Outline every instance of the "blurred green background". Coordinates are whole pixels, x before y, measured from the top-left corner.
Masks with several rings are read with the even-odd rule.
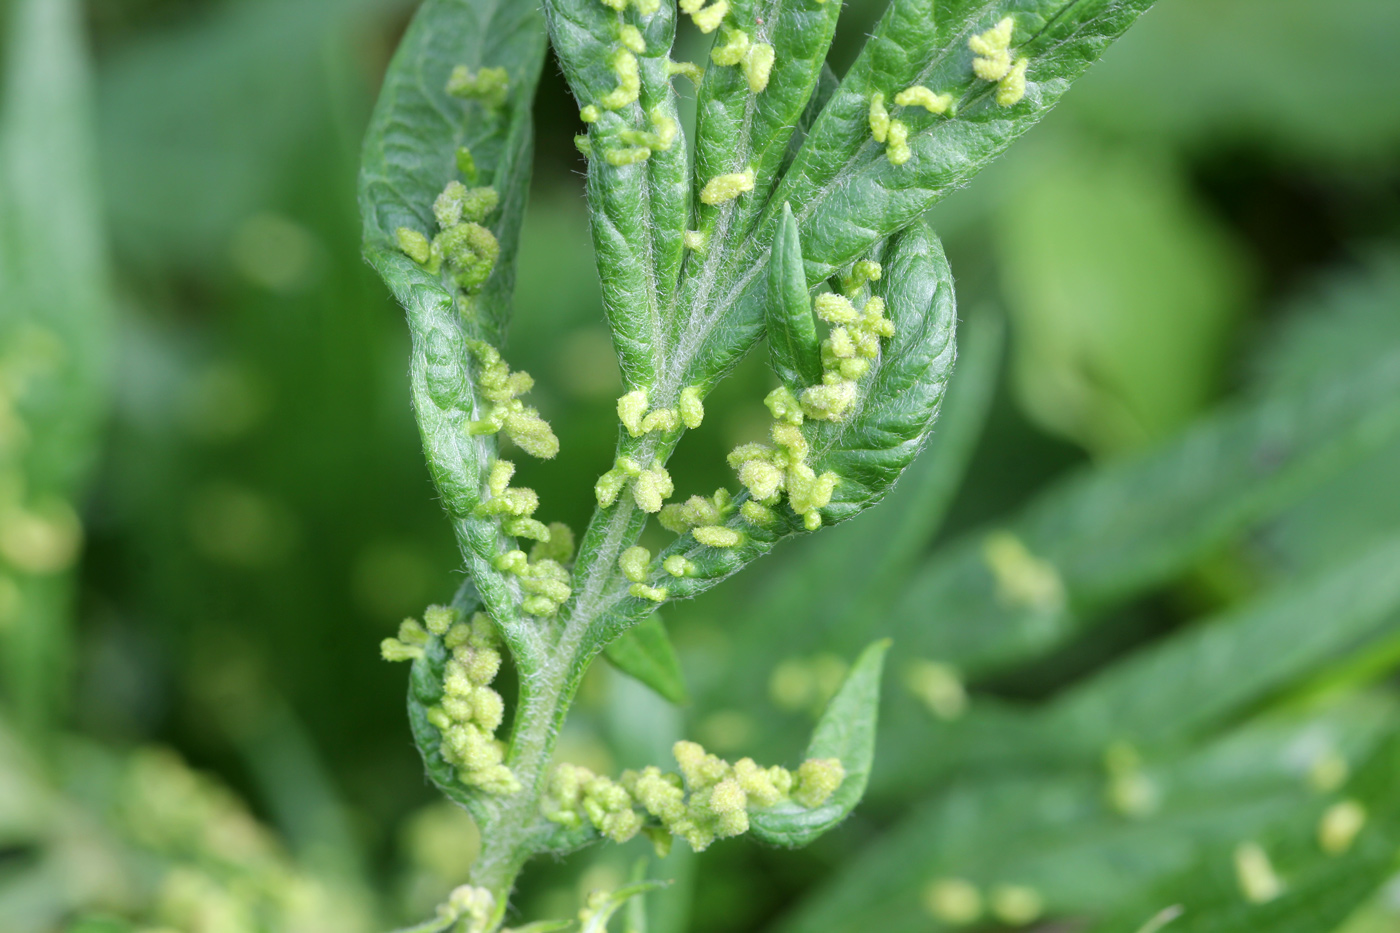
[[[1045,123],[931,215],[957,273],[964,353],[944,421],[894,516],[803,539],[697,601],[664,610],[695,701],[679,712],[599,663],[562,745],[573,760],[608,767],[655,759],[681,733],[768,761],[795,754],[842,663],[870,636],[897,638],[870,800],[842,830],[803,853],[767,852],[741,839],[665,868],[684,883],[652,897],[652,931],[852,930],[885,909],[873,930],[939,930],[938,878],[1024,881],[1058,917],[1150,916],[1154,891],[1238,833],[1261,832],[1314,799],[1301,778],[1350,748],[1357,763],[1396,723],[1400,561],[1400,396],[1394,374],[1400,335],[1400,9],[1392,0],[1165,0],[1128,33]],[[388,0],[8,0],[0,101],[0,652],[0,930],[371,930],[422,918],[472,860],[472,827],[426,784],[404,717],[405,670],[378,660],[378,640],[456,587],[460,562],[427,478],[408,401],[406,328],[386,291],[360,259],[354,194],[359,142],[379,80],[414,4]],[[601,314],[584,207],[575,109],[552,62],[538,104],[535,184],[523,240],[510,361],[538,378],[532,398],[560,435],[563,457],[520,465],[549,519],[585,525],[594,480],[610,463],[620,382]],[[682,496],[730,483],[723,452],[764,430],[768,375],[758,352],[706,404],[713,413],[671,466]],[[635,853],[598,850],[530,870],[519,900],[525,919],[573,914],[582,891],[622,879]],[[1259,625],[1250,649],[1188,657],[1153,681],[1148,657],[1240,620]],[[1141,813],[1112,803],[1123,763],[1160,793],[1179,779],[1193,810]],[[882,4],[852,0],[832,59],[839,73]],[[1400,930],[1400,894],[1388,894],[1352,921],[1360,931]],[[1245,673],[1295,641],[1308,650],[1244,689]],[[1278,759],[1280,774],[1242,776],[1228,762]],[[1230,696],[1193,720],[1186,699]]]

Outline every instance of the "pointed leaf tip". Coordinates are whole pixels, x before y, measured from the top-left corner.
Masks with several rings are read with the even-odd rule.
[[[807,750],[807,758],[838,758],[846,772],[843,782],[825,804],[810,810],[790,800],[750,814],[753,835],[772,844],[792,848],[807,845],[846,818],[862,798],[867,784],[874,753],[881,680],[885,656],[892,643],[890,639],[881,639],[868,646],[858,658],[817,724]]]

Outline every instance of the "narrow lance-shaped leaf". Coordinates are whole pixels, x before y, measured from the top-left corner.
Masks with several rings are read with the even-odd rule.
[[[890,645],[887,639],[869,645],[855,662],[841,687],[830,702],[818,723],[806,752],[807,759],[839,759],[846,773],[843,782],[824,806],[808,809],[789,801],[764,809],[753,811],[750,817],[751,831],[759,838],[776,845],[795,847],[806,845],[845,819],[859,802],[864,793],[874,755],[881,677],[885,655]]]
[[[386,73],[362,150],[359,198],[366,255],[405,307],[426,300],[419,286],[448,295],[452,290],[441,277],[426,273],[398,250],[397,231],[407,227],[431,238],[437,229],[434,201],[450,181],[494,187],[501,202],[488,225],[497,238],[501,252],[489,278],[472,297],[471,331],[496,346],[502,345],[514,285],[515,257],[529,184],[532,143],[531,107],[544,56],[545,34],[539,11],[530,4],[505,4],[476,0],[426,0],[415,15]],[[465,101],[447,90],[458,68],[478,78],[482,69],[503,68],[506,74],[504,92],[483,87],[480,96]]]
[[[978,715],[983,702],[975,699],[965,718],[938,728],[912,696],[891,704],[886,727],[889,752],[882,760],[881,791],[928,784],[931,769],[944,774],[975,761],[982,767],[1094,761],[1109,744],[1123,739],[1143,748],[1173,745],[1204,734],[1349,653],[1394,634],[1400,617],[1400,577],[1390,569],[1400,565],[1400,539],[1394,536],[1327,572],[1299,580],[1261,600],[1234,609],[1136,653],[1073,689],[1048,707],[1028,715]],[[933,741],[943,751],[932,767],[921,750]]]
[[[605,653],[609,661],[621,671],[633,677],[673,704],[683,705],[689,702],[683,674],[673,646],[666,629],[659,616],[653,614],[639,623],[608,646]]]
[[[886,272],[872,287],[867,320],[881,320],[880,350],[862,376],[849,382],[850,404],[842,420],[808,419],[800,426],[774,424],[789,445],[760,456],[788,463],[789,490],[781,505],[744,509],[751,500],[749,492],[713,506],[719,532],[689,531],[659,555],[658,567],[679,565],[681,572],[659,571],[647,582],[673,598],[688,597],[703,591],[771,549],[783,537],[813,526],[813,517],[827,524],[847,519],[879,500],[921,448],[935,422],[955,356],[954,327],[955,307],[951,276],[940,243],[922,224],[895,237],[884,256]],[[606,643],[648,612],[653,604],[644,599],[623,596],[597,629],[596,637]],[[806,447],[801,467],[790,464]],[[821,503],[822,493],[829,492],[829,501]]]
[[[0,563],[4,568],[6,623],[0,626],[0,691],[15,723],[37,742],[47,741],[67,692],[69,618],[73,611],[73,575],[84,537],[76,506],[97,457],[107,403],[112,309],[108,287],[104,235],[90,122],[88,63],[82,40],[82,12],[72,0],[22,0],[0,7],[0,39],[4,40],[0,81],[0,351],[7,373],[0,395],[0,476],[0,525],[18,532],[0,536]]]
[[[1048,112],[1069,87],[1150,4],[1150,0],[1041,0],[1029,3],[974,4],[968,0],[946,0],[930,12],[928,0],[894,0],[829,102],[746,240],[733,250],[731,263],[706,292],[693,294],[690,316],[705,337],[678,365],[684,370],[680,384],[711,380],[737,363],[761,331],[768,247],[784,201],[796,206],[810,285],[824,279],[871,251],[878,241],[910,224],[948,193],[964,184]],[[1014,27],[1008,54],[1028,61],[1024,96],[1004,106],[996,100],[1003,89],[976,76],[969,41],[1011,16]],[[901,123],[909,158],[896,146],[893,162],[887,152],[893,140],[877,141],[871,131],[871,102],[876,93],[884,95],[886,115]],[[898,106],[895,97],[916,86],[929,92]],[[939,110],[945,93],[952,103],[942,114],[928,111],[923,99]]]
[[[730,242],[748,233],[753,219],[767,202],[790,139],[820,77],[842,4],[792,0],[735,0],[718,31],[697,99],[697,140],[695,184],[698,229],[711,242]],[[752,191],[719,203],[707,203],[705,188],[715,177],[752,171]]]
[[[494,436],[473,434],[473,425],[490,407],[478,390],[474,367],[484,367],[483,354],[502,344],[513,286],[515,251],[529,181],[531,138],[530,114],[545,47],[544,21],[533,6],[470,0],[427,0],[415,16],[389,68],[364,142],[360,183],[365,255],[404,307],[413,339],[411,390],[429,468],[451,518],[478,592],[519,655],[531,649],[526,633],[517,631],[519,592],[516,582],[493,566],[493,557],[510,549],[497,517],[478,515],[486,473],[498,450]],[[428,238],[441,226],[443,238],[466,213],[479,220],[456,227],[484,241],[475,258],[490,260],[493,241],[496,257],[471,271],[476,277],[464,283],[464,271],[439,258],[436,239],[430,253]],[[450,181],[475,198],[475,207],[442,210],[437,201]],[[468,184],[491,187],[495,194],[469,193]]]
[[[797,389],[818,383],[821,377],[820,349],[805,276],[798,228],[790,207],[784,204],[783,218],[774,241],[770,270],[767,315],[767,333],[772,367],[784,384]]]
[[[554,47],[573,92],[590,125],[585,147],[588,160],[587,194],[605,309],[624,378],[633,389],[652,389],[666,344],[665,325],[673,310],[689,214],[688,156],[671,81],[668,59],[675,31],[675,4],[661,2],[654,11],[628,4],[618,11],[595,0],[550,0],[544,5]]]

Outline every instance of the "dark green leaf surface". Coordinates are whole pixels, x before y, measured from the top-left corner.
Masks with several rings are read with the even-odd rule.
[[[773,247],[767,308],[767,333],[772,367],[784,384],[796,391],[803,387],[818,384],[821,378],[820,346],[805,276],[798,228],[790,206],[785,204],[782,218]]]
[[[728,19],[750,35],[751,42],[766,42],[774,46],[775,60],[766,90],[752,94],[742,67],[708,63],[697,101],[697,144],[695,178],[699,229],[713,239],[728,241],[746,235],[754,218],[767,202],[790,139],[818,83],[842,5],[801,0],[735,0]],[[722,174],[742,171],[751,167],[756,173],[754,192],[718,206],[699,204],[697,195],[709,179]]]
[[[873,290],[886,301],[886,315],[894,322],[896,334],[886,342],[879,360],[861,381],[858,398],[847,419],[839,423],[808,421],[802,429],[811,447],[810,462],[815,471],[833,470],[840,478],[831,505],[822,511],[828,525],[853,516],[881,499],[925,442],[939,409],[955,356],[955,306],[950,273],[939,242],[920,224],[895,237],[884,259],[887,271]],[[666,588],[673,599],[697,595],[771,549],[782,538],[803,529],[802,520],[784,504],[770,526],[751,525],[736,515],[727,523],[743,535],[738,546],[723,549],[704,547],[686,533],[659,555],[662,559],[679,553],[694,564],[694,571],[681,579],[659,574],[651,583]],[[604,638],[614,637],[651,608],[643,599],[623,598],[603,623]]]
[[[659,616],[652,614],[607,646],[605,653],[609,661],[621,671],[633,677],[673,704],[684,705],[689,702],[682,671],[666,629]]]
[[[891,642],[885,640],[870,645],[855,662],[841,687],[818,722],[805,758],[838,758],[845,769],[845,779],[830,799],[821,807],[808,809],[791,802],[751,813],[751,829],[755,836],[769,843],[789,847],[805,846],[846,818],[859,802],[865,791],[874,755],[883,663]]]
[[[677,384],[708,382],[734,365],[760,333],[770,239],[785,201],[796,206],[810,285],[814,285],[874,248],[879,240],[908,225],[949,192],[966,183],[1047,113],[1071,85],[1150,4],[1149,0],[1047,0],[1018,4],[949,0],[930,15],[926,0],[895,0],[821,114],[747,239],[733,249],[732,261],[689,291],[692,324],[704,337]],[[1006,109],[994,103],[995,86],[973,77],[967,40],[1013,12],[1017,22],[1013,52],[1030,58],[1028,91],[1022,101]],[[957,116],[936,116],[913,106],[896,115],[909,124],[912,158],[905,165],[892,165],[869,133],[868,114],[871,95],[879,91],[889,100],[901,90],[917,82],[957,97]]]
[[[606,312],[625,381],[634,389],[654,386],[665,346],[664,330],[673,313],[684,248],[682,237],[689,220],[688,149],[667,67],[675,29],[675,5],[663,2],[658,12],[645,18],[632,6],[619,13],[594,0],[549,0],[545,5],[553,46],[580,107],[593,105],[616,88],[619,79],[607,62],[622,49],[618,38],[623,24],[638,27],[646,48],[638,57],[641,90],[638,101],[616,110],[604,110],[588,132],[593,154],[588,160],[588,194],[593,238]],[[677,133],[668,149],[651,147],[651,155],[643,162],[615,167],[606,154],[635,147],[624,134],[654,132],[657,114],[674,122]]]
[[[491,558],[508,549],[494,521],[474,516],[484,473],[497,452],[494,436],[470,436],[467,427],[479,407],[467,344],[481,338],[498,347],[503,342],[514,278],[514,258],[529,181],[531,141],[530,113],[545,46],[543,19],[532,6],[489,0],[428,0],[418,11],[389,68],[364,142],[360,180],[365,255],[406,310],[413,343],[411,390],[430,472],[453,521],[474,581],[490,611],[518,653],[530,651],[527,634],[517,630],[516,584],[491,566]],[[457,153],[462,145],[470,149],[481,183],[496,186],[501,203],[492,226],[501,244],[500,258],[482,290],[465,299],[442,277],[430,274],[394,246],[394,232],[404,225],[427,235],[435,231],[432,203],[447,182],[458,178]],[[504,106],[460,100],[445,92],[450,72],[460,64],[476,72],[484,67],[505,67],[510,81]]]

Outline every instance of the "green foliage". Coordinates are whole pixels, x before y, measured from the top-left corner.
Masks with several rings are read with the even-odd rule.
[[[708,930],[1270,929],[1375,933],[1393,930],[1393,773],[1397,437],[1394,169],[1395,10],[1378,0],[1170,3],[1151,12],[1058,102],[1051,121],[989,165],[984,159],[1063,91],[1042,76],[1080,68],[1134,8],[1118,3],[995,4],[732,0],[686,11],[627,2],[429,4],[407,36],[419,63],[389,61],[418,3],[407,0],[140,0],[125,4],[10,3],[0,25],[0,501],[0,593],[0,927],[20,933],[214,928],[230,933],[368,933],[432,916],[416,928]],[[408,688],[414,746],[403,740],[404,667],[381,663],[373,647],[407,614],[432,625],[463,576],[456,606],[469,625],[483,596],[503,609],[505,636],[403,625],[387,653],[415,659]],[[649,766],[684,786],[674,744],[693,737],[718,754],[680,795],[686,812],[654,817],[629,789]],[[397,109],[367,154],[377,178],[365,243],[350,191],[374,95],[385,72]],[[836,712],[870,671],[866,646],[891,636],[870,769],[821,741],[869,736],[873,698]],[[895,306],[894,250],[941,296],[945,245],[961,307],[952,375],[952,305]],[[501,792],[505,759],[552,791],[559,762],[592,775],[568,808]],[[777,483],[771,553],[723,586],[710,585],[767,547],[714,547],[768,519],[752,499]],[[805,767],[831,798],[737,807],[732,778],[765,795]],[[688,838],[751,832],[652,858],[660,829],[693,816]],[[29,574],[37,516],[68,561],[58,573]],[[539,71],[551,23],[580,97]],[[887,302],[879,318],[849,326],[831,293]],[[928,364],[915,392],[874,407],[876,387]],[[1016,66],[1038,32],[1067,40],[1067,56],[1027,54],[1024,90]],[[445,398],[423,433],[435,496],[412,440],[416,418]],[[600,474],[619,490],[586,536]],[[363,255],[407,295],[411,328]],[[404,356],[415,362],[417,412],[403,403]],[[831,335],[875,337],[873,359]],[[821,477],[851,470],[825,505]],[[646,878],[673,882],[621,901]],[[922,320],[933,339],[902,340]]]
[[[698,849],[754,825],[761,838],[791,846],[808,842],[846,816],[862,795],[870,768],[883,646],[868,650],[828,709],[801,768],[758,770],[750,758],[731,765],[683,742],[675,747],[685,787],[648,772],[616,782],[567,762],[550,766],[558,730],[590,659],[613,644],[612,660],[673,698],[684,695],[678,668],[660,625],[635,629],[661,602],[695,596],[794,534],[848,519],[881,499],[923,446],[939,411],[955,354],[953,281],[940,243],[917,217],[945,191],[969,178],[1042,115],[1142,6],[1050,4],[1008,15],[956,7],[938,16],[896,0],[866,50],[813,119],[802,120],[821,81],[839,4],[683,4],[645,0],[558,0],[544,4],[550,37],[589,130],[578,146],[588,161],[588,203],[603,302],[624,383],[616,461],[595,485],[599,505],[574,554],[553,539],[570,531],[534,520],[538,495],[509,485],[516,468],[499,457],[499,434],[533,455],[552,459],[560,444],[537,412],[517,399],[534,381],[501,360],[528,153],[529,107],[542,58],[543,29],[532,11],[462,0],[424,4],[395,55],[366,138],[360,185],[366,255],[406,309],[413,338],[412,394],[430,470],[456,531],[482,612],[471,620],[436,608],[383,645],[386,659],[415,658],[409,717],[433,781],[474,814],[486,839],[467,900],[471,928],[497,928],[517,871],[535,851],[575,847],[593,830],[622,842],[645,827],[664,849],[674,831]],[[684,429],[701,427],[705,397],[762,335],[767,320],[778,389],[767,396],[773,445],[743,444],[728,458],[743,488],[663,506],[676,489],[666,465]],[[694,139],[682,129],[672,75],[692,71],[670,59],[679,11],[706,34],[718,32],[698,94]],[[496,740],[501,700],[474,671],[489,624],[505,639],[521,686],[509,739]],[[636,542],[656,512],[677,539],[656,555]],[[996,75],[978,58],[994,23]],[[948,91],[904,90],[929,80]],[[806,133],[786,166],[798,123]],[[539,541],[527,557],[515,538]]]

